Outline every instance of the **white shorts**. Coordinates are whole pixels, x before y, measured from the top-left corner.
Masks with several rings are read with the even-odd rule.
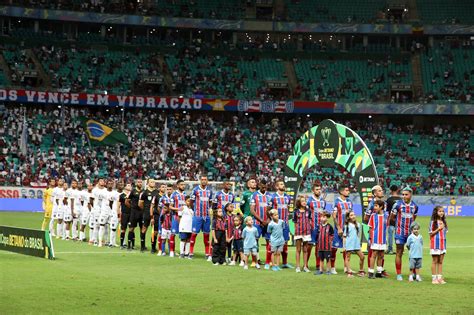
[[[73,218],[73,217],[70,212],[68,212],[64,214],[64,221],[67,222],[71,222]]]
[[[64,219],[64,212],[60,210],[57,210],[53,215],[53,219],[62,220]]]
[[[311,235],[295,235],[294,238],[295,241],[300,239],[304,242],[310,242],[312,238],[311,239]]]
[[[373,250],[383,250],[385,251],[387,247],[387,245],[385,244],[371,244],[370,247]]]
[[[430,249],[430,255],[441,255],[446,254],[447,250],[446,252],[446,249],[442,250],[438,249]]]
[[[91,228],[95,228],[95,226],[99,224],[100,213],[92,212],[91,211],[89,218],[89,227]]]
[[[87,225],[89,222],[90,212],[88,211],[82,211],[80,218],[81,224],[82,225]]]
[[[106,212],[102,212],[101,214],[100,212],[99,220],[99,224],[101,225],[108,224],[110,221],[110,213]]]
[[[161,231],[161,238],[164,239],[169,239],[171,235],[171,230],[163,229]]]

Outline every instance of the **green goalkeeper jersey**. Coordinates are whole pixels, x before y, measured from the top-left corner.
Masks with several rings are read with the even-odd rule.
[[[252,196],[254,192],[250,191],[251,190],[247,190],[243,193],[242,198],[240,204],[240,208],[243,213],[243,216],[244,218],[250,215],[250,204]]]

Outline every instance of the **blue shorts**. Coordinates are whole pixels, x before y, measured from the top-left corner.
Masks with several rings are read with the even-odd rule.
[[[317,229],[312,229],[311,232],[311,241],[308,243],[312,245],[316,245],[317,243]]]
[[[290,233],[288,224],[285,224],[283,231],[283,235],[285,242],[288,242],[290,239]]]
[[[171,232],[174,236],[175,235],[179,234],[179,221],[175,220],[172,220],[171,228]]]
[[[271,234],[267,233],[267,228],[266,226],[256,225],[255,226],[258,232],[258,238],[263,237],[268,240],[270,239],[270,235]]]
[[[332,248],[343,248],[343,241],[342,239],[336,231],[335,230],[332,246]]]
[[[209,234],[210,232],[210,217],[202,217],[194,216],[192,220],[192,229],[193,233],[200,233],[201,231],[205,234]]]
[[[191,235],[193,234],[191,233],[185,232],[181,232],[180,231],[179,236],[181,240],[185,240],[190,239]]]
[[[406,244],[408,236],[406,235],[395,234],[395,243],[398,245],[402,245]]]
[[[238,253],[242,253],[243,251],[243,239],[238,239],[240,240],[234,240],[233,243],[233,251]]]

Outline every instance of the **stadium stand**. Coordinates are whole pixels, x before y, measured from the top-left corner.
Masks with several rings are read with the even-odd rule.
[[[256,115],[252,116],[196,112],[188,113],[169,113],[153,111],[127,111],[123,118],[120,112],[96,112],[86,109],[46,109],[39,107],[8,107],[1,113],[0,142],[2,149],[0,160],[0,185],[28,185],[32,182],[40,182],[51,176],[65,175],[81,178],[104,176],[127,179],[146,176],[170,179],[192,179],[203,169],[212,180],[230,179],[240,183],[252,172],[273,181],[282,175],[287,154],[292,151],[292,144],[312,125],[318,123],[299,116]],[[439,125],[423,128],[416,128],[412,125],[356,120],[343,122],[363,137],[372,152],[381,178],[386,185],[411,183],[418,194],[471,194],[474,159],[471,149],[474,145],[474,137],[468,127],[455,127],[448,125]],[[130,142],[130,146],[112,147],[90,147],[79,120],[79,116],[90,116],[110,126],[124,130]],[[317,169],[308,175],[303,187],[309,189],[312,181],[317,178],[322,179],[329,190],[333,190],[341,179],[347,179],[351,176],[334,169]],[[22,155],[17,141],[22,129],[23,114],[25,110],[28,118],[28,155]],[[162,160],[163,126],[167,116],[170,132],[167,142],[167,160]]]
[[[453,0],[449,1],[439,0],[417,0],[416,2],[419,13],[423,21],[428,24],[470,24],[474,23],[473,5],[472,1],[466,0]]]

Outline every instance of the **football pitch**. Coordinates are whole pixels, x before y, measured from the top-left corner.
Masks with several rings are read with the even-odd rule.
[[[197,255],[194,260],[163,257],[137,251],[128,252],[115,248],[97,248],[87,244],[54,239],[54,249],[57,257],[54,261],[2,251],[0,253],[0,314],[27,314],[98,313],[102,314],[159,313],[283,313],[287,314],[346,313],[449,313],[474,314],[474,276],[474,218],[448,218],[448,252],[445,258],[443,275],[448,283],[444,285],[431,285],[431,258],[429,254],[428,218],[419,218],[424,242],[424,255],[422,272],[423,282],[408,283],[408,253],[404,255],[403,266],[404,282],[395,281],[394,255],[386,256],[385,266],[391,277],[387,279],[348,278],[342,273],[343,263],[339,253],[336,264],[339,274],[318,276],[308,273],[295,274],[294,269],[277,272],[251,269],[245,270],[237,266],[215,266],[204,260],[202,239],[198,238],[195,251]],[[42,220],[42,213],[24,213],[2,212],[0,216],[0,225],[39,228]],[[352,256],[352,270],[358,270],[358,261]],[[294,248],[290,247],[290,263],[294,264]],[[310,261],[310,268],[314,271],[314,253]]]

